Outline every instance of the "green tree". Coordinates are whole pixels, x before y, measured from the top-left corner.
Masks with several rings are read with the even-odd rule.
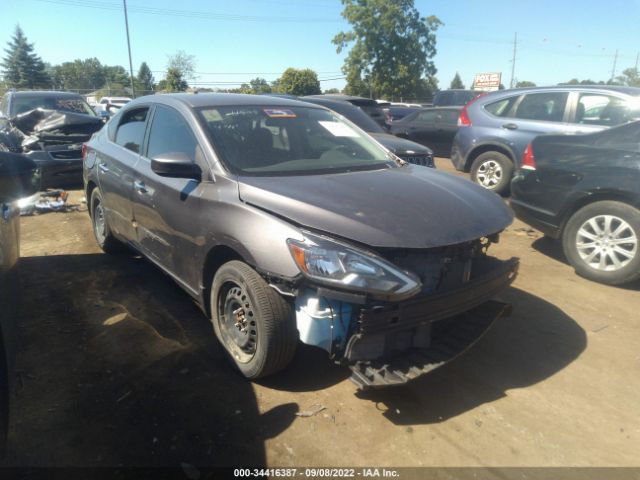
[[[424,88],[424,80],[435,75],[436,69],[432,59],[436,53],[436,41],[435,32],[442,23],[436,16],[421,17],[412,0],[341,0],[344,7],[342,15],[352,26],[352,31],[338,33],[333,40],[339,54],[353,43],[342,69],[347,77],[346,92],[351,94],[375,96],[393,99],[416,97]]]
[[[342,92],[337,88],[329,88],[331,89],[327,89],[322,93],[327,94],[339,94]]]
[[[186,91],[188,87],[188,83],[184,79],[180,70],[174,67],[169,67],[166,75],[165,79],[161,80],[158,85],[158,90],[170,92],[179,92]]]
[[[638,70],[635,68],[628,68],[623,71],[621,75],[617,77],[617,82],[623,85],[635,87],[640,87],[640,78]]]
[[[44,63],[41,59],[34,51],[33,44],[29,43],[21,28],[17,25],[12,39],[9,41],[5,50],[6,55],[3,59],[2,65],[4,72],[4,81],[9,88],[26,88],[30,89],[39,88],[46,88],[50,87],[50,79],[46,72]]]
[[[460,77],[458,72],[456,72],[456,73],[450,84],[450,89],[465,89],[465,87]]]
[[[515,86],[516,88],[529,87],[534,87],[538,86],[533,82],[529,81],[518,81]]]
[[[139,69],[138,73],[136,77],[136,91],[140,90],[141,95],[148,94],[153,92],[155,84],[155,81],[151,71],[147,63],[143,61]]]
[[[272,88],[269,84],[264,78],[256,77],[249,82],[250,92],[254,94],[270,93],[272,92]]]
[[[58,89],[73,90],[87,92],[97,90],[103,87],[107,79],[106,69],[97,58],[90,58],[85,60],[77,59],[72,62],[67,62],[51,67],[51,77],[53,86]]]
[[[167,70],[167,75],[170,68],[180,73],[181,80],[192,81],[195,79],[195,71],[196,65],[194,56],[188,54],[181,49],[174,54],[168,57]]]
[[[299,96],[318,94],[321,93],[319,81],[316,72],[310,69],[302,69],[288,68],[283,73],[281,77],[274,82],[274,91],[281,93]]]

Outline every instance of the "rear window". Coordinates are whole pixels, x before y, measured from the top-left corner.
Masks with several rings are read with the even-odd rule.
[[[11,116],[17,115],[39,108],[54,110],[65,112],[78,113],[94,116],[97,115],[83,98],[43,96],[29,96],[15,95],[11,102]]]

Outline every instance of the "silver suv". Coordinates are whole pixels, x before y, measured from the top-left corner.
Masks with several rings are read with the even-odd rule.
[[[551,133],[558,134],[588,133],[628,122],[640,118],[640,88],[607,86],[556,86],[506,90],[498,91],[483,95],[469,102],[460,113],[458,133],[454,139],[451,158],[457,170],[470,172],[472,180],[486,188],[500,194],[507,193],[514,168],[518,166],[524,151],[529,142],[539,134]]]

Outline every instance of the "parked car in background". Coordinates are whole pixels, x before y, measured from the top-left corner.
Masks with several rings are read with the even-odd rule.
[[[561,239],[566,258],[580,275],[593,280],[614,285],[630,282],[640,277],[640,122],[633,123],[586,135],[545,135],[535,138],[526,148],[520,166],[512,182],[511,206],[519,218],[553,238]]]
[[[39,183],[37,168],[34,162],[23,155],[7,152],[0,152],[0,458],[4,457],[6,450],[10,392],[13,384],[15,356],[17,348],[17,310],[21,291],[18,275],[18,266],[20,239],[20,229],[18,199],[29,196],[36,192]]]
[[[42,173],[41,180],[41,189],[52,187],[80,186],[82,180],[82,144],[104,125],[82,96],[73,93],[49,91],[13,91],[5,94],[0,103],[0,150],[23,153],[36,162]]]
[[[387,129],[395,122],[404,118],[408,115],[425,108],[421,106],[406,106],[390,105],[386,110],[387,121],[386,124]]]
[[[85,187],[96,241],[108,253],[127,243],[175,279],[212,319],[215,333],[234,365],[248,378],[264,377],[285,367],[292,359],[299,340],[326,350],[335,361],[351,366],[354,380],[361,387],[402,384],[443,364],[471,345],[503,311],[505,305],[489,300],[514,281],[518,265],[517,259],[501,260],[487,255],[487,248],[513,219],[503,200],[458,177],[399,161],[364,132],[331,110],[309,103],[265,96],[224,94],[171,94],[138,98],[125,106],[87,145],[84,166]]]
[[[435,107],[422,109],[411,114],[398,121],[394,122],[390,127],[390,132],[398,137],[405,138],[429,147],[437,156],[446,157],[450,157],[453,140],[458,130],[458,118],[462,107]]]
[[[98,103],[95,107],[95,111],[99,116],[108,118],[118,111],[118,110],[132,99],[128,97],[102,97]]]
[[[342,115],[349,120],[365,131],[384,146],[396,155],[406,161],[414,164],[428,167],[435,168],[433,151],[429,148],[410,140],[399,138],[391,134],[386,131],[360,108],[347,101],[335,100],[313,97],[302,97],[300,100],[328,108]]]
[[[546,133],[558,133],[569,134],[594,132],[640,118],[640,88],[605,86],[555,86],[504,90],[486,94],[473,100],[462,109],[459,120],[460,127],[454,141],[451,158],[456,169],[470,173],[473,181],[497,193],[507,193],[514,169],[518,167],[525,148],[535,136]]]
[[[437,92],[433,99],[433,107],[454,106],[463,106],[484,92],[476,90],[450,89]]]
[[[314,95],[301,97],[302,100],[309,99],[323,99],[348,102],[360,108],[383,128],[386,128],[387,117],[385,111],[383,110],[389,106],[388,102],[380,103],[372,99],[361,97],[338,94],[324,94],[322,95]]]

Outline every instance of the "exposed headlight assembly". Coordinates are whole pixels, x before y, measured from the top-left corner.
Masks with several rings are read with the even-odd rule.
[[[288,246],[295,262],[303,274],[308,278],[316,282],[357,293],[367,294],[375,298],[383,300],[401,300],[412,296],[421,290],[421,281],[411,273],[403,271],[392,264],[372,253],[360,250],[353,247],[328,238],[304,231],[304,241],[292,239],[287,240]]]

